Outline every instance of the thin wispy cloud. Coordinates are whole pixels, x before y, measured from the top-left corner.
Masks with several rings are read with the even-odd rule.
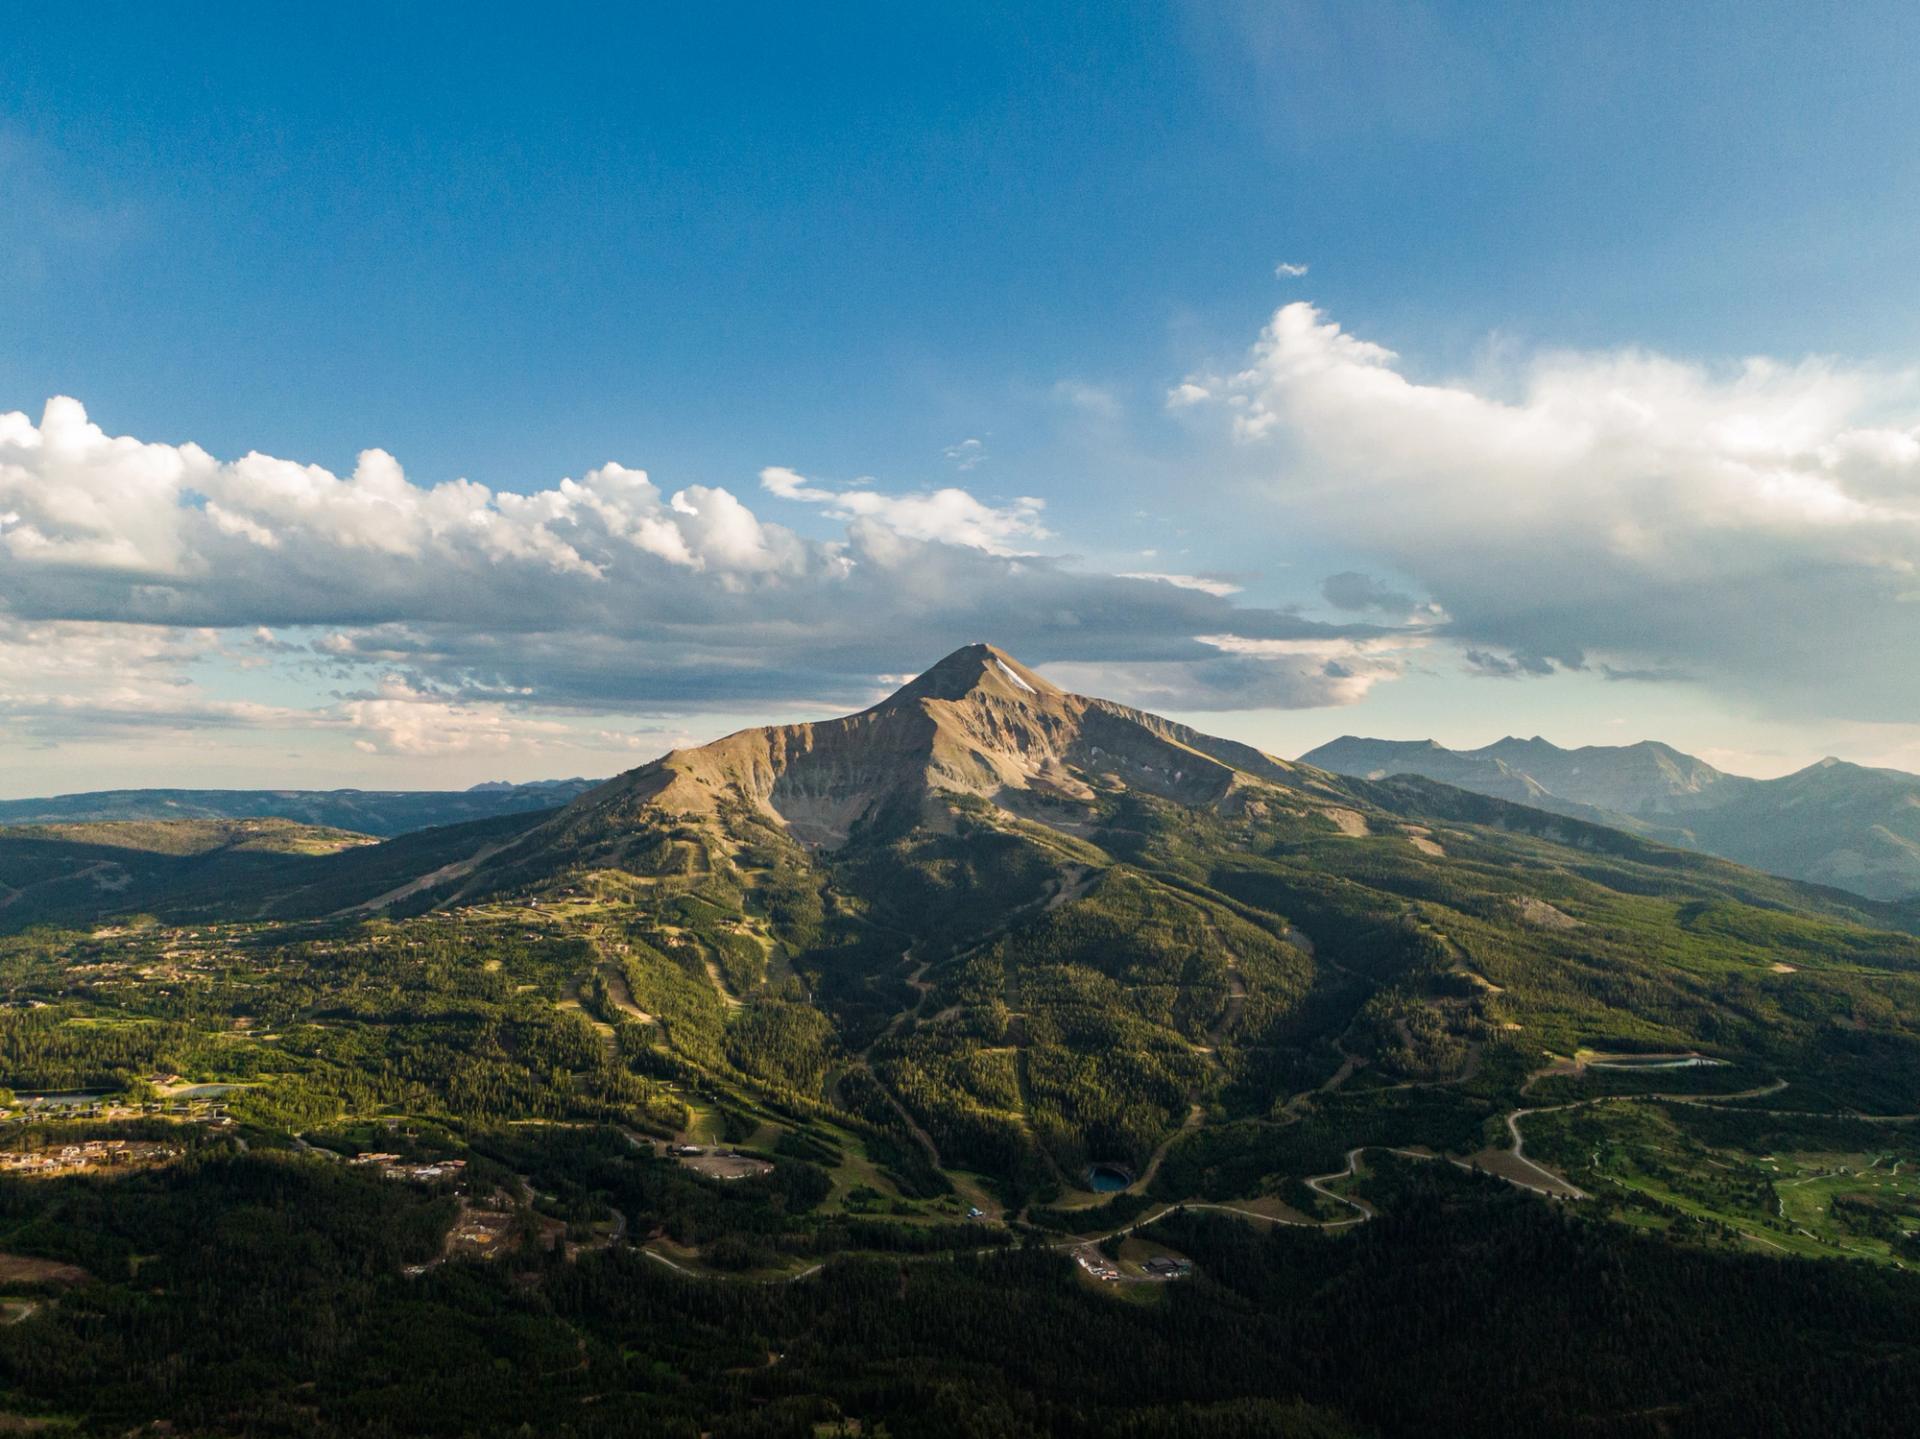
[[[971,437],[944,448],[943,454],[959,471],[970,471],[978,467],[986,458],[984,444],[980,439]]]
[[[1242,592],[1244,586],[1213,576],[1144,571],[1123,573],[1121,577],[1158,582],[1223,597]]]

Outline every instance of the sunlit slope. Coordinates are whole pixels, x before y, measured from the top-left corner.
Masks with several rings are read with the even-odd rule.
[[[1804,1102],[1888,1112],[1920,1106],[1920,942],[1898,931],[1903,911],[1409,775],[1377,781],[1331,776],[1110,702],[1064,693],[1005,653],[981,644],[961,650],[877,705],[839,720],[750,730],[660,758],[547,813],[455,826],[325,856],[234,852],[153,856],[151,875],[115,894],[94,884],[101,845],[68,844],[61,914],[71,919],[143,910],[166,919],[343,925],[408,916],[575,936],[597,957],[579,992],[622,1026],[621,1050],[648,1071],[777,1098],[800,1113],[842,1114],[893,1136],[893,1167],[976,1176],[1010,1203],[1076,1192],[1100,1164],[1137,1186],[1237,1194],[1336,1166],[1351,1143],[1414,1145],[1461,1156],[1497,1146],[1531,1076],[1586,1050],[1700,1053],[1752,1088],[1787,1082]]]
[[[217,872],[234,885],[250,889],[277,872],[300,867],[297,862],[377,844],[370,836],[276,819],[196,820],[51,824],[0,829],[0,926],[13,930],[31,923],[77,920],[147,902],[170,905],[208,873]]]
[[[429,828],[553,808],[591,787],[590,780],[572,779],[519,784],[490,784],[459,791],[409,790],[392,791],[268,789],[264,790],[145,789],[86,792],[39,798],[0,800],[0,826],[117,822],[274,819],[386,838]]]
[[[1375,782],[1337,778],[1098,700],[1065,694],[995,649],[963,650],[876,707],[839,721],[749,731],[662,759],[598,789],[429,891],[442,908],[534,903],[616,937],[625,981],[664,1052],[696,1068],[894,1125],[943,1168],[981,1172],[1020,1195],[1075,1189],[1095,1162],[1136,1176],[1230,1174],[1215,1187],[1246,1188],[1349,1139],[1472,1153],[1490,1143],[1530,1074],[1583,1047],[1699,1051],[1846,1105],[1920,1104],[1919,942],[1893,930],[1900,912],[1575,820],[1412,778]],[[1193,1166],[1230,1139],[1238,1159]]]

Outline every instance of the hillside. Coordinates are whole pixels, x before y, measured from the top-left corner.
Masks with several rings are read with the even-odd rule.
[[[858,715],[743,732],[662,757],[545,812],[497,817],[323,853],[261,853],[190,827],[13,832],[66,886],[54,920],[0,940],[0,1083],[22,1093],[0,1149],[0,1252],[97,1276],[68,1299],[25,1291],[39,1326],[0,1326],[0,1370],[15,1395],[119,1433],[166,1412],[184,1432],[355,1431],[371,1413],[433,1415],[420,1432],[696,1433],[717,1404],[756,1416],[712,1433],[889,1432],[1047,1434],[1566,1432],[1720,1432],[1764,1397],[1782,1432],[1819,1433],[1843,1395],[1862,1433],[1897,1432],[1920,1380],[1906,1353],[1920,1301],[1920,926],[1910,911],[1411,774],[1343,777],[1056,686],[999,649],[973,645]],[[114,1176],[17,1177],[84,1151],[77,1139],[139,1143]],[[1797,1324],[1819,1379],[1782,1387],[1773,1334]],[[144,855],[137,888],[103,894],[85,869]],[[234,1371],[219,1356],[265,1333],[275,1356]],[[1426,1358],[1412,1370],[1387,1355],[1411,1331]],[[1545,1331],[1569,1347],[1511,1363]],[[345,1316],[315,1342],[313,1313]]]
[[[275,818],[385,838],[428,828],[544,809],[562,804],[591,787],[590,780],[571,779],[512,785],[491,782],[462,791],[260,790],[141,789],[91,792],[32,799],[0,800],[0,825],[43,825],[77,823],[249,819]]]
[[[1788,874],[1886,899],[1920,895],[1920,776],[1829,759],[1779,779],[1752,783],[1729,801],[1690,820],[1700,847],[1776,873]]]
[[[1445,1107],[1458,1125],[1552,1053],[1611,1046],[1693,1049],[1710,1040],[1744,1066],[1793,1062],[1826,1093],[1894,1098],[1888,1055],[1800,1017],[1801,991],[1865,984],[1859,965],[1904,985],[1920,944],[1858,926],[1904,924],[1906,914],[1754,873],[1608,829],[1409,780],[1366,783],[1283,761],[1108,702],[1064,693],[1000,650],[972,645],[867,711],[838,720],[744,731],[623,775],[405,899],[456,913],[509,900],[569,914],[649,959],[620,965],[630,994],[656,1021],[652,1032],[680,1062],[777,1086],[810,1104],[862,1103],[875,1121],[904,1113],[928,1158],[986,1174],[1008,1204],[1081,1180],[1087,1165],[1112,1160],[1131,1173],[1182,1166],[1202,1111],[1262,1125],[1348,1064],[1408,1084],[1462,1074]],[[735,1046],[739,1018],[812,1035],[796,1070]],[[1434,1112],[1382,1121],[1378,1135],[1413,1143]],[[1884,1040],[1903,1054],[1913,1042],[1900,1019]]]
[[[1361,779],[1414,773],[1480,793],[1627,830],[1667,843],[1701,850],[1788,877],[1839,887],[1876,899],[1893,900],[1920,895],[1920,776],[1826,760],[1777,780],[1758,780],[1721,771],[1658,742],[1563,749],[1543,739],[1506,738],[1476,750],[1450,750],[1431,741],[1387,741],[1345,736],[1309,752],[1300,762]]]
[[[149,903],[168,906],[211,878],[221,891],[256,888],[272,873],[304,869],[300,861],[378,846],[371,836],[277,819],[209,819],[48,824],[0,828],[0,932],[45,922],[76,921]]]

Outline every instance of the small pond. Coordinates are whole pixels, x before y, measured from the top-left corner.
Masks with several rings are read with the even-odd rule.
[[[1590,1057],[1587,1062],[1589,1068],[1621,1070],[1673,1069],[1701,1067],[1725,1067],[1728,1061],[1699,1055],[1672,1056],[1668,1055],[1653,1055],[1641,1056],[1620,1054]]]
[[[1133,1175],[1125,1168],[1116,1164],[1097,1164],[1090,1167],[1087,1176],[1087,1187],[1094,1192],[1109,1193],[1124,1191],[1133,1181]]]

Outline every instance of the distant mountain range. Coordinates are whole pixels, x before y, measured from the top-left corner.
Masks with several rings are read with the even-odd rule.
[[[464,791],[260,790],[142,789],[81,793],[42,798],[0,801],[0,826],[176,820],[227,820],[273,818],[383,838],[439,826],[545,809],[564,804],[599,782],[578,778],[517,784],[486,782]]]
[[[1896,900],[1920,894],[1920,776],[1828,759],[1773,781],[1733,775],[1659,742],[1564,749],[1543,739],[1507,737],[1477,750],[1451,750],[1432,741],[1394,741],[1345,736],[1301,756],[1302,763],[1343,775],[1374,779],[1410,774],[1719,856],[1787,877],[1838,887],[1875,899]]]

